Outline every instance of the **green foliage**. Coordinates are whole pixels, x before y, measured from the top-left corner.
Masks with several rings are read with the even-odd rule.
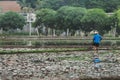
[[[26,45],[28,43],[24,42],[18,41],[12,42],[14,41],[8,41],[6,42],[0,41],[0,45]]]
[[[47,46],[51,45],[58,46],[59,44],[59,46],[63,45],[67,45],[70,46],[71,44],[71,46],[75,45],[79,45],[83,46],[87,45],[91,45],[91,42],[89,40],[88,42],[82,41],[62,41],[59,40],[55,41],[39,41],[33,42],[35,43],[32,45],[38,46],[46,45],[45,46],[49,45]]]
[[[79,7],[83,7],[88,9],[95,8],[99,8],[105,10],[107,12],[112,12],[118,9],[120,5],[120,0],[37,0],[37,4],[38,3],[36,7],[37,9],[44,8],[50,8],[56,10],[58,10],[60,7],[65,6],[70,6]]]
[[[14,12],[8,12],[3,15],[2,16],[0,20],[0,27],[4,30],[8,30],[13,29],[11,30],[16,29],[18,29],[16,28],[22,29],[25,24],[25,20],[23,16],[18,14]]]
[[[107,12],[112,12],[118,9],[120,5],[120,0],[85,0],[85,7],[89,9],[94,8],[100,8],[106,11]]]
[[[60,8],[62,6],[64,6],[64,0],[38,0],[37,4],[38,2],[37,7],[39,9],[44,8],[48,8],[56,10]]]
[[[116,41],[116,45],[119,46],[120,46],[120,41]]]
[[[97,30],[101,33],[104,33],[107,27],[108,28],[107,24],[108,22],[108,17],[105,12],[101,9],[100,9],[94,8],[96,9],[89,9],[87,13],[82,19],[81,21],[82,21],[84,27],[81,29],[87,32],[89,32],[93,30]],[[108,29],[107,28],[107,30],[108,30]]]
[[[81,20],[82,18],[86,13],[87,12],[85,8],[77,7],[64,6],[62,7],[58,10],[57,19],[59,23],[58,22],[58,27],[59,25],[60,29],[65,30],[69,28],[71,30],[76,30],[80,29],[81,25]]]
[[[56,13],[57,12],[51,9],[46,9],[48,8],[44,9],[43,9],[36,11],[36,16],[37,18],[35,23],[33,23],[37,25],[35,26],[40,26],[42,22],[43,24],[44,22],[44,24],[49,26],[52,25],[52,27],[55,23]]]
[[[117,33],[120,34],[120,10],[116,10],[118,11],[114,12],[113,16],[111,16],[111,22],[112,28],[116,28]]]
[[[37,0],[17,0],[18,2],[21,6],[22,7],[28,7],[35,8],[36,6],[36,4]]]
[[[47,30],[48,28],[55,29],[56,27],[56,14],[57,12],[51,9],[44,8],[46,9],[41,9],[36,11],[36,16],[37,18],[35,22],[34,21],[34,26],[37,27],[39,26],[39,31],[43,32],[40,30],[43,29],[43,24],[46,29],[45,28],[45,33],[47,36]]]
[[[38,10],[40,10],[36,12],[44,11],[40,13],[37,13],[40,15],[37,15],[37,19],[34,25],[34,26],[38,27],[37,26],[45,25],[48,29],[48,27],[54,29],[64,30],[66,33],[66,29],[69,29],[71,33],[72,34],[74,35],[76,30],[81,30],[87,32],[92,31],[90,30],[97,29],[102,34],[107,33],[110,29],[116,27],[117,25],[117,33],[120,34],[119,29],[120,31],[119,24],[120,23],[116,23],[116,18],[117,20],[118,19],[118,15],[117,14],[117,18],[114,16],[115,17],[110,17],[108,18],[105,14],[106,11],[107,13],[115,11],[119,9],[120,5],[120,0],[17,0],[19,4],[23,7],[35,8],[33,9]],[[91,10],[88,10],[87,16],[85,16],[81,21],[81,19],[84,15],[82,14],[86,14],[86,8]],[[51,9],[55,10],[57,11],[51,11]],[[94,8],[99,8],[99,10],[98,10]],[[44,8],[46,10],[43,10]],[[38,17],[41,16],[43,17]],[[83,21],[83,26],[82,24]],[[41,27],[39,28],[42,29]],[[102,11],[103,10],[105,11]]]
[[[24,49],[26,50],[0,50],[0,54],[10,54],[23,53],[41,53],[50,52],[48,53],[53,52],[63,52],[76,51],[83,51],[88,49],[84,48],[52,48],[50,49],[41,49],[37,50],[39,49],[35,50],[31,50],[33,49],[28,50]]]
[[[119,14],[120,0],[17,0],[20,5],[21,5],[22,9],[26,7],[27,7],[26,13],[27,12],[31,9],[38,10],[40,9],[40,11],[36,11],[38,12],[42,11],[44,9],[45,9],[43,13],[41,12],[41,14],[38,13],[37,15],[37,19],[35,23],[34,22],[34,26],[38,27],[38,25],[42,31],[42,27],[40,27],[41,25],[45,25],[47,29],[48,28],[57,29],[66,31],[66,29],[69,29],[71,33],[72,34],[74,35],[76,30],[80,30],[88,32],[94,29],[98,29],[101,34],[107,33],[111,28],[113,28],[117,27],[117,34],[120,34],[119,19]],[[92,16],[91,17],[87,17],[85,16],[81,21],[81,19],[84,15],[82,14],[86,14],[86,12],[85,8],[90,9],[98,8],[104,10],[106,12],[112,12],[117,10],[119,10],[115,13],[118,15],[110,17],[109,16],[109,20],[108,17],[105,17],[104,12],[99,10],[100,11],[95,10],[95,12],[88,11],[88,15]],[[1,17],[0,19],[0,28],[2,28],[3,26],[2,27]],[[4,30],[8,30],[9,29],[8,25],[7,27],[4,27],[4,29]],[[57,11],[59,12],[57,14],[56,10]],[[47,7],[48,9],[48,10],[46,9]],[[65,6],[67,7],[62,7]],[[83,26],[82,24],[83,21]],[[15,26],[14,29],[16,28]],[[54,11],[55,9],[56,11]],[[40,16],[42,17],[39,17]]]

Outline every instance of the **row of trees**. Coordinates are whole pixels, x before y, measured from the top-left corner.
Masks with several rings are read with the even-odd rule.
[[[58,31],[66,32],[66,35],[68,35],[68,33],[72,35],[74,35],[76,31],[85,31],[83,32],[87,33],[93,30],[97,30],[102,34],[103,34],[114,28],[117,28],[117,33],[120,34],[119,29],[120,31],[120,10],[117,11],[112,14],[112,16],[107,15],[105,11],[101,9],[96,8],[92,9],[88,9],[80,7],[79,7],[64,6],[57,10],[56,10],[45,8],[41,9],[36,11],[36,20],[33,24],[34,27],[39,28],[39,33],[42,33],[44,27],[45,29],[46,36],[48,33],[48,29],[51,29],[52,33],[54,33]],[[1,14],[0,17],[0,28],[7,31],[9,30],[13,30],[18,28],[22,29],[26,22],[23,16],[17,13],[13,12],[8,12],[4,14]]]
[[[52,33],[54,33],[58,31],[66,32],[66,34],[67,36],[69,32],[72,35],[74,35],[76,31],[83,31],[86,33],[87,33],[93,30],[97,30],[102,34],[103,34],[114,28],[117,28],[117,33],[119,33],[120,20],[119,15],[120,17],[120,11],[118,10],[117,9],[119,8],[119,4],[120,0],[115,0],[117,1],[111,0],[73,0],[18,0],[18,2],[22,7],[23,8],[29,7],[26,12],[29,12],[32,7],[35,11],[36,16],[36,20],[33,24],[34,27],[38,28],[40,33],[44,30],[42,29],[45,28],[45,32],[46,36],[48,33],[48,29],[52,29]],[[7,30],[19,28],[21,29],[25,23],[26,23],[24,18],[20,14],[12,12],[8,12],[4,14],[1,14],[0,17],[0,28],[4,30]],[[117,10],[118,11],[112,12],[115,13],[111,16],[107,15],[106,12],[111,12],[115,10]]]
[[[53,30],[51,31],[56,30],[60,30],[66,32],[66,34],[71,33],[69,34],[74,35],[76,31],[85,31],[83,32],[88,33],[93,30],[97,30],[102,34],[106,33],[107,32],[116,27],[118,30],[120,27],[119,28],[117,24],[118,24],[119,15],[119,11],[115,12],[116,13],[111,16],[109,16],[104,10],[96,8],[92,9],[87,9],[80,7],[76,7],[64,6],[62,7],[56,11],[52,9],[41,9],[36,11],[36,14],[37,18],[35,23],[34,24],[35,27],[38,27],[42,29],[43,25],[46,26],[46,31],[47,33],[47,29],[50,28]]]
[[[79,7],[83,7],[87,9],[96,8],[100,8],[104,10],[106,12],[112,12],[116,10],[120,7],[120,0],[17,0],[21,5],[23,7],[30,7],[35,9],[48,8],[52,9],[57,10],[61,7],[64,6],[68,6]]]
[[[34,24],[34,26],[40,29],[44,29],[41,27],[45,26],[46,28],[46,36],[47,34],[47,29],[50,28],[55,32],[54,30],[58,30],[65,31],[67,35],[67,33],[71,32],[71,35],[74,35],[76,31],[77,30],[81,31],[81,30],[86,32],[86,33],[90,31],[95,29],[100,31],[103,34],[114,28],[117,28],[117,32],[119,33],[119,26],[118,28],[119,21],[118,16],[119,12],[117,12],[120,6],[120,0],[17,0],[18,2],[22,7],[22,9],[27,8],[28,8],[26,12],[29,12],[29,8],[30,10],[31,8],[36,11],[37,16],[37,20],[36,21]],[[115,10],[115,14],[112,16],[108,16],[106,13],[112,12],[113,14]]]

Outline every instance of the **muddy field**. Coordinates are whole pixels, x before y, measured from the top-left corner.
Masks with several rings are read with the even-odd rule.
[[[31,54],[33,53],[9,54],[1,54],[0,57],[0,79],[3,80],[95,80],[99,79],[103,77],[117,77],[119,78],[120,74],[120,52],[118,51],[101,51],[103,50],[99,51],[99,57],[101,61],[100,64],[101,68],[97,71],[94,67],[93,58],[93,51],[89,51],[73,52],[67,52],[49,53],[37,53]],[[90,79],[85,79],[85,78],[89,78]],[[114,80],[118,80],[119,79],[114,79]],[[105,80],[105,78],[104,79],[101,80]],[[110,80],[112,78],[108,79]],[[97,79],[94,79],[95,78]]]

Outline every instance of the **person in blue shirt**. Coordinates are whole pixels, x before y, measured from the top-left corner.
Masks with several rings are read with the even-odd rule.
[[[95,54],[98,53],[98,48],[102,39],[102,37],[96,30],[93,37],[93,45],[95,53]]]

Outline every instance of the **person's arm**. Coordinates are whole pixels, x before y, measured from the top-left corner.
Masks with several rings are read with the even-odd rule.
[[[102,36],[100,36],[100,40],[102,40]]]
[[[93,36],[93,40],[95,40],[97,35],[96,34]]]
[[[93,37],[93,43],[95,39],[95,34]]]

